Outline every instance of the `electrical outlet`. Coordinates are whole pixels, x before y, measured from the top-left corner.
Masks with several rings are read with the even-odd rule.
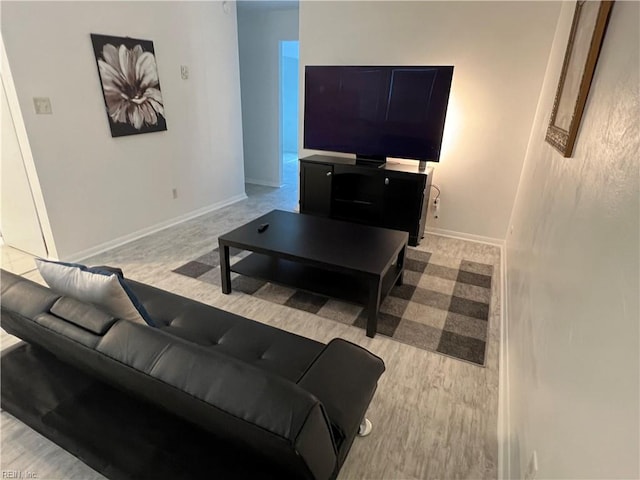
[[[187,80],[189,77],[189,69],[187,65],[181,65],[180,69],[181,73],[181,77],[183,80]]]
[[[538,469],[538,465],[537,454],[536,450],[534,450],[531,457],[529,462],[527,468],[525,475],[525,480],[535,480],[537,475]]]
[[[34,97],[33,100],[34,105],[36,114],[52,114],[52,109],[51,105],[50,98],[46,97]]]
[[[177,188],[173,188],[172,191],[173,199],[177,199],[178,197],[178,193]]]
[[[439,197],[435,199],[434,198],[433,207],[433,215],[435,219],[439,218],[440,203],[440,199]]]

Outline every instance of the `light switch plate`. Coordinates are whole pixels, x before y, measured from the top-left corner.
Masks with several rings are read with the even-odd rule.
[[[33,100],[36,114],[52,114],[52,109],[50,99],[49,97],[33,97]]]

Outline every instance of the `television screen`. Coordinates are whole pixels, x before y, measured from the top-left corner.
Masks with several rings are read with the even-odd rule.
[[[355,154],[359,157],[383,160],[387,157],[406,158],[427,161],[439,161],[442,138],[454,66],[305,66],[304,148]]]

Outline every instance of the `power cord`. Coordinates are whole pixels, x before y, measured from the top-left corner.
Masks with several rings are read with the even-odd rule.
[[[440,202],[439,199],[441,192],[438,186],[433,184],[430,186],[437,190],[437,194],[435,198],[433,200],[433,215],[435,219],[438,219],[439,217]]]
[[[438,193],[437,194],[435,198],[433,199],[434,203],[439,197],[441,193],[441,192],[438,186],[434,184],[432,184],[431,187],[432,188],[436,189]]]

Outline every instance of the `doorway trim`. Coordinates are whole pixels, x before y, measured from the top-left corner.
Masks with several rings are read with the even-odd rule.
[[[59,259],[48,215],[35,164],[19,102],[3,39],[0,34],[0,83],[0,88],[4,88],[10,112],[11,118],[2,121],[13,121],[27,177],[35,207],[46,251],[48,252],[48,258]]]

